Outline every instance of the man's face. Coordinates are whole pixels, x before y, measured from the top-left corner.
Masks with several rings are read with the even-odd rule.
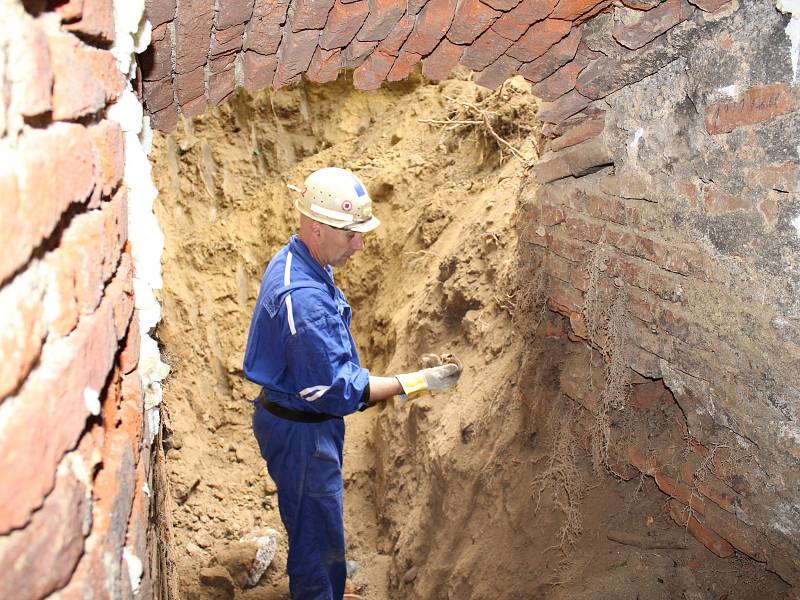
[[[363,234],[357,232],[338,229],[324,224],[320,224],[320,254],[327,264],[337,267],[342,267],[354,253],[364,248]]]

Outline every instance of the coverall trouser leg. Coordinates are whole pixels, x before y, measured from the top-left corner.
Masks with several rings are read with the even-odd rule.
[[[253,424],[254,433],[269,472],[277,487],[280,515],[289,537],[287,568],[293,600],[340,600],[343,596],[346,577],[345,549],[343,515],[343,489],[342,470],[344,423],[340,418],[318,423],[300,423],[286,420],[271,414],[256,402]]]

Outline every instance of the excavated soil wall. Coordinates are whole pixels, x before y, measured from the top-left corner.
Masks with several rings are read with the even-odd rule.
[[[345,454],[346,526],[354,587],[371,598],[592,598],[641,593],[653,598],[728,596],[740,598],[781,597],[790,587],[745,553],[726,552],[725,539],[704,548],[704,526],[725,509],[711,507],[734,496],[717,477],[717,465],[733,465],[724,447],[713,448],[710,460],[692,458],[704,448],[688,434],[685,414],[661,379],[629,372],[625,364],[613,374],[621,397],[608,399],[605,360],[621,346],[627,351],[633,339],[613,337],[609,321],[625,332],[629,315],[613,313],[594,327],[591,341],[575,323],[596,313],[571,313],[553,300],[563,281],[553,275],[558,260],[518,237],[543,205],[528,170],[538,150],[537,106],[521,79],[511,80],[493,94],[459,78],[436,84],[415,79],[372,94],[355,93],[344,80],[329,86],[302,85],[284,92],[237,95],[231,102],[155,141],[156,180],[161,192],[157,213],[167,235],[163,321],[158,332],[173,370],[166,386],[169,429],[167,436],[179,593],[192,598],[286,598],[285,544],[257,585],[246,582],[256,548],[251,540],[271,528],[281,531],[275,495],[249,428],[250,404],[258,390],[242,378],[241,363],[247,328],[264,265],[297,224],[287,183],[299,184],[308,172],[330,163],[352,167],[367,183],[385,225],[367,239],[367,249],[336,274],[355,309],[354,333],[366,363],[377,373],[414,369],[425,352],[453,351],[465,362],[465,373],[457,389],[406,403],[396,402],[349,417]],[[597,281],[608,269],[594,260]],[[492,132],[519,151],[521,162]],[[640,462],[630,448],[647,448]],[[693,513],[681,513],[681,499]]]

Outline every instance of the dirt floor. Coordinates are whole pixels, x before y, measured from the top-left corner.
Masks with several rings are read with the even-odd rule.
[[[241,366],[247,330],[264,266],[297,226],[287,182],[298,186],[313,169],[330,165],[351,168],[365,180],[384,225],[368,237],[366,249],[336,274],[354,309],[354,333],[366,365],[378,375],[414,370],[425,352],[455,352],[466,366],[458,388],[405,403],[398,401],[346,418],[346,526],[353,585],[370,600],[406,599],[653,598],[717,599],[782,597],[784,585],[749,558],[718,559],[672,522],[665,507],[666,497],[646,478],[621,481],[604,474],[594,475],[582,430],[588,412],[558,392],[561,373],[587,346],[570,341],[560,317],[545,310],[514,233],[518,208],[533,195],[527,169],[537,150],[536,107],[523,81],[512,80],[493,94],[462,78],[434,84],[415,79],[371,93],[355,92],[347,81],[250,96],[244,92],[168,136],[156,134],[152,159],[159,189],[158,216],[168,240],[164,260],[163,321],[157,332],[172,370],[165,392],[167,462],[170,474],[176,563],[182,599],[288,599],[285,543],[280,544],[273,563],[255,587],[245,582],[257,546],[244,538],[280,528],[275,492],[250,431],[251,403],[258,389],[243,379]]]

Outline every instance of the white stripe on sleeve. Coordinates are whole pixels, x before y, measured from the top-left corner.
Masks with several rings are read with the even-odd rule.
[[[296,334],[296,330],[293,315],[293,309],[291,295],[292,294],[288,293],[285,300],[287,311],[287,315],[289,328],[292,336]],[[284,273],[284,286],[288,286],[290,283],[290,277],[291,265],[293,256],[291,252],[287,252]]]
[[[287,294],[285,300],[287,311],[287,315],[289,328],[292,336],[296,334],[296,330],[294,321],[293,316],[293,311],[291,294]]]
[[[329,390],[331,386],[318,385],[301,390],[299,393],[300,396],[307,401],[312,402],[317,400],[325,394]]]

